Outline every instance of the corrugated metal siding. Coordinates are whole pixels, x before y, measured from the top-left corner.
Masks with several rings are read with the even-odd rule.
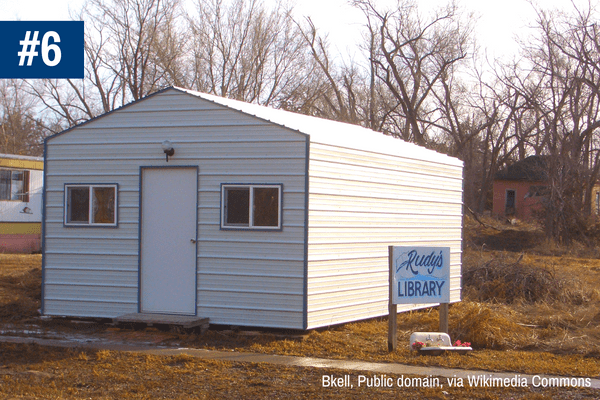
[[[439,162],[411,159],[411,154],[394,156],[311,142],[309,168],[309,208],[307,314],[308,329],[388,314],[388,245],[451,246],[451,302],[460,300],[462,216],[462,167],[456,161],[448,162],[441,156]],[[424,307],[423,305],[399,306],[399,311]]]
[[[387,314],[387,246],[391,244],[442,245],[452,246],[452,301],[459,300],[462,210],[462,164],[456,160],[361,128],[195,93],[172,89],[148,98],[47,140],[46,221],[44,268],[44,314],[109,317],[138,310],[139,194],[140,166],[198,166],[198,315],[209,317],[212,323],[289,328],[311,328]],[[220,192],[222,183],[283,184],[283,230],[271,232],[220,230]],[[119,183],[118,228],[64,228],[64,183]],[[311,135],[309,211],[306,211],[306,136],[293,130]],[[166,163],[159,145],[167,138],[174,143],[176,154]],[[400,311],[423,305],[399,306]],[[310,225],[306,244],[305,219]]]
[[[47,143],[46,222],[44,305],[44,314],[101,317],[113,317],[138,310],[139,188],[140,166],[199,166],[198,215],[198,315],[210,318],[210,323],[291,328],[303,328],[305,163],[306,137],[289,130],[176,90],[169,90],[109,114],[50,139]],[[283,230],[275,232],[243,231],[225,231],[220,229],[220,187],[222,183],[264,183],[283,184]],[[65,228],[63,224],[65,183],[119,183],[118,228]],[[174,142],[175,154],[166,164],[160,145],[165,138]]]

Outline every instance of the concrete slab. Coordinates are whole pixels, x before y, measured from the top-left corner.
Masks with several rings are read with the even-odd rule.
[[[189,328],[200,327],[202,332],[209,328],[209,318],[204,318],[196,316],[175,315],[169,314],[132,313],[131,314],[127,314],[114,318],[114,322],[121,323],[143,323],[149,325],[154,325],[158,324],[180,326],[184,328]]]

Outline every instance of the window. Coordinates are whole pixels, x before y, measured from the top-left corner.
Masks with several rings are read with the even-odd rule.
[[[222,218],[221,227],[226,228],[255,229],[281,229],[281,185],[222,185]]]
[[[117,185],[65,185],[65,225],[70,226],[116,226]]]
[[[516,210],[515,211],[516,203],[516,194],[515,190],[506,190],[505,212],[506,215],[510,215],[515,214]]]
[[[29,171],[25,170],[12,170],[0,169],[0,200],[5,200],[29,202]]]

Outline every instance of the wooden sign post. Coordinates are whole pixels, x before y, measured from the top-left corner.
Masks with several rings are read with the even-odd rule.
[[[388,351],[390,352],[395,350],[397,346],[397,305],[392,301],[393,295],[393,267],[392,263],[393,257],[393,246],[389,246],[389,312],[388,341]]]
[[[450,247],[411,247],[389,246],[388,250],[389,256],[389,308],[388,351],[394,351],[397,347],[397,304],[424,304],[439,303],[440,331],[448,334],[448,304],[450,300]]]
[[[445,333],[449,333],[449,304],[447,303],[440,303],[439,310],[439,331]]]

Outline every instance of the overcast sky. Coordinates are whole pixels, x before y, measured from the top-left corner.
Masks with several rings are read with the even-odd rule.
[[[487,49],[489,56],[509,56],[517,52],[517,47],[514,41],[515,35],[524,36],[531,30],[527,28],[535,19],[534,11],[528,0],[504,0],[500,1],[482,0],[457,0],[465,12],[473,12],[477,19],[473,21],[478,41],[482,47]],[[359,31],[362,23],[362,13],[348,5],[348,0],[295,0],[295,8],[297,16],[310,16],[318,28],[329,34],[330,42],[336,51],[345,52],[352,44],[361,39]],[[69,20],[69,9],[78,10],[85,0],[0,0],[0,20]],[[536,0],[546,8],[559,8],[572,7],[571,0]],[[418,0],[419,8],[426,10],[447,3],[447,0]],[[393,4],[396,0],[379,0],[380,5]],[[588,0],[573,0],[577,4],[586,4]]]

